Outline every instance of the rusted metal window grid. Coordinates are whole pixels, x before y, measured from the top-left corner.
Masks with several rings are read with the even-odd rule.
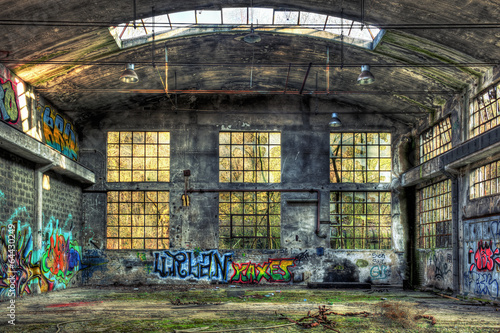
[[[242,183],[281,183],[281,134],[278,132],[219,132],[219,182]]]
[[[108,132],[107,147],[107,182],[170,182],[170,132]]]
[[[169,191],[110,191],[107,195],[107,249],[169,249]]]
[[[278,192],[265,192],[258,191],[254,192],[219,192],[219,248],[224,249],[279,249],[281,245],[280,240],[281,226],[281,194]]]
[[[336,249],[389,249],[392,247],[391,212],[391,192],[330,192],[330,198],[331,248]]]
[[[445,180],[420,189],[417,196],[418,218],[419,223],[418,230],[418,240],[419,248],[451,248],[451,229],[452,219],[451,196],[451,180]]]
[[[353,183],[389,183],[391,180],[391,133],[330,133],[330,183],[337,183],[349,182]]]
[[[472,171],[469,178],[470,186],[469,195],[470,199],[475,199],[491,195],[495,195],[500,193],[500,161],[496,161],[480,167]]]
[[[451,121],[449,116],[420,135],[420,163],[423,163],[451,149],[452,148],[451,137]]]
[[[471,102],[469,106],[469,136],[474,137],[491,129],[499,125],[500,123],[500,81],[476,96]]]

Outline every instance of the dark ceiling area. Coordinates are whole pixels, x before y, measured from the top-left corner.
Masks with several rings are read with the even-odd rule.
[[[248,45],[242,39],[249,31],[214,31],[151,42],[120,50],[108,28],[135,19],[150,17],[153,11],[156,15],[187,10],[203,10],[251,6],[250,1],[164,1],[114,0],[102,2],[84,0],[76,2],[57,0],[22,0],[14,3],[2,1],[0,61],[52,102],[60,110],[80,114],[96,111],[128,110],[151,105],[169,105],[175,109],[173,97],[227,95],[245,95],[270,98],[275,95],[312,96],[326,102],[330,101],[358,106],[362,112],[380,112],[405,122],[414,122],[442,107],[451,96],[464,93],[469,84],[478,83],[489,69],[500,64],[500,3],[488,0],[402,1],[253,1],[253,7],[270,7],[278,9],[302,10],[364,22],[384,29],[385,33],[375,49],[371,50],[334,40],[314,36],[286,34],[256,26],[255,31],[262,37],[260,42]],[[119,77],[127,63],[134,63],[140,81],[132,85],[120,82]],[[361,65],[370,65],[376,80],[374,84],[361,87],[356,81]]]

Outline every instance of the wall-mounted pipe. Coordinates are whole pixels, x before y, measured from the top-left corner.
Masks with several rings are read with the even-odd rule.
[[[193,193],[216,192],[216,193],[223,192],[261,192],[259,191],[266,192],[296,192],[296,193],[300,192],[304,193],[305,192],[313,193],[315,192],[317,196],[317,213],[316,228],[315,233],[319,238],[320,224],[320,215],[321,199],[321,195],[320,190],[314,189],[189,189],[188,192]]]

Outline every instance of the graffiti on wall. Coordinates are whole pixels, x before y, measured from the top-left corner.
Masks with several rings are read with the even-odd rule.
[[[427,275],[428,279],[433,280],[441,281],[445,279],[448,274],[451,273],[452,255],[448,253],[446,259],[444,257],[442,253],[438,255],[434,254],[429,256],[427,271]]]
[[[78,153],[79,149],[73,127],[71,123],[56,112],[49,106],[46,105],[42,113],[44,139],[46,144],[59,151],[64,155],[76,161],[78,158]]]
[[[16,124],[19,118],[19,111],[17,95],[16,90],[16,85],[10,80],[5,80],[0,77],[0,87],[1,85],[0,94],[0,116],[3,121],[13,124]]]
[[[168,250],[153,252],[154,258],[153,272],[164,278],[179,279],[211,280],[224,282],[228,281],[230,262],[232,262],[232,257],[233,253],[226,253],[221,255],[217,250],[201,251],[181,250],[176,252],[172,252]]]
[[[480,295],[485,295],[493,297],[499,297],[499,282],[494,277],[491,273],[475,272],[470,271],[464,273],[463,277],[465,288],[471,291],[475,294]]]
[[[140,261],[145,262],[144,271],[145,269],[146,274],[147,274],[151,273],[152,269],[152,266],[148,263],[146,261],[146,254],[144,253],[138,252],[136,257],[140,259]]]
[[[66,287],[69,282],[82,267],[80,260],[80,248],[72,238],[71,232],[62,232],[61,228],[53,226],[57,221],[52,217],[46,225],[50,239],[42,243],[42,249],[35,249],[34,244],[32,230],[28,223],[22,223],[21,219],[29,217],[26,207],[18,207],[6,222],[0,222],[0,298],[12,293],[18,296],[32,293],[34,288],[38,285],[40,291],[45,292]]]
[[[108,262],[105,251],[98,249],[93,249],[89,250],[85,250],[82,255],[83,259],[83,263],[82,266],[86,269],[82,269],[82,283],[84,284],[88,283],[93,276],[97,272],[104,273],[107,269]]]
[[[67,232],[63,232],[59,226],[59,221],[52,217],[49,221],[46,231],[48,238],[41,260],[42,270],[43,274],[49,279],[56,282],[55,289],[61,288],[65,288],[78,271],[83,268],[80,255],[81,249],[77,241],[73,239],[71,231]],[[72,218],[70,214],[65,224]]]
[[[387,279],[391,277],[391,268],[386,263],[386,258],[385,254],[381,253],[372,253],[372,263],[373,265],[370,270],[370,277],[374,280],[378,280]]]
[[[474,261],[468,269],[472,272],[475,267],[477,271],[492,271],[496,265],[500,265],[500,251],[499,247],[493,250],[493,244],[491,240],[489,242],[480,240],[477,247],[476,251],[469,249],[469,254],[474,254]]]
[[[260,283],[263,279],[268,282],[290,282],[293,278],[293,274],[289,269],[295,266],[296,258],[285,258],[283,259],[270,259],[266,262],[260,264],[251,262],[243,263],[232,263],[233,273],[231,280],[232,283]]]

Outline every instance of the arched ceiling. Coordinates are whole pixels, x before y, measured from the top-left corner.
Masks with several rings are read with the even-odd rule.
[[[80,114],[97,110],[135,109],[165,100],[165,49],[168,54],[168,96],[216,95],[220,94],[249,95],[265,98],[278,94],[303,95],[359,106],[360,110],[386,113],[400,121],[415,122],[438,109],[453,95],[462,93],[468,84],[478,82],[487,70],[500,63],[500,2],[487,0],[401,1],[366,0],[362,1],[253,1],[253,6],[307,11],[346,18],[382,27],[387,31],[376,48],[370,50],[332,40],[305,36],[298,36],[256,29],[262,39],[259,43],[247,44],[241,40],[248,32],[228,31],[186,36],[120,49],[109,32],[109,26],[151,16],[153,5],[155,14],[197,9],[219,9],[223,7],[249,7],[249,1],[143,1],[137,0],[134,14],[134,0],[117,0],[103,1],[21,0],[14,3],[0,0],[2,36],[0,47],[0,61],[37,89],[59,109]],[[133,85],[122,84],[118,79],[127,62],[135,63],[140,82]],[[355,83],[362,64],[369,64],[377,80],[373,85],[360,86]]]

